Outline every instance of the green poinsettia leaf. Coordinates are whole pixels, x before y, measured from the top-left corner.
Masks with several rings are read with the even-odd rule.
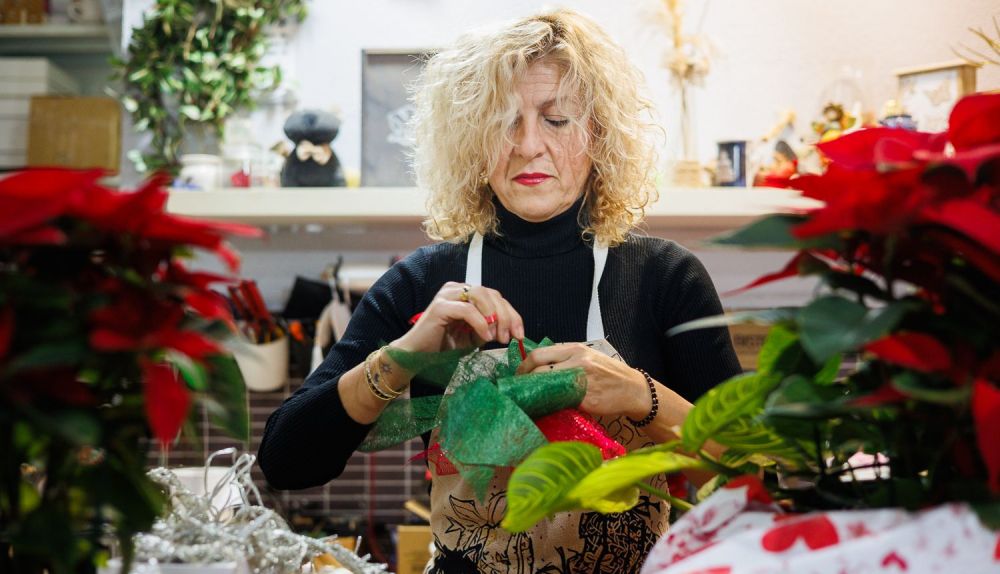
[[[544,517],[566,508],[565,496],[582,478],[601,465],[602,458],[600,449],[590,444],[570,441],[553,443],[538,448],[515,469],[508,482],[507,499],[508,509],[501,526],[511,532],[524,532]]]
[[[970,505],[972,509],[977,515],[984,527],[996,531],[1000,531],[1000,501],[992,501],[994,502],[979,503]]]
[[[921,401],[945,405],[958,405],[966,403],[971,399],[972,387],[967,385],[957,387],[949,381],[941,379],[935,381],[929,378],[910,371],[904,371],[894,376],[890,381],[893,387],[905,395]]]
[[[768,397],[765,407],[765,413],[776,408],[784,407],[782,413],[786,416],[796,408],[801,409],[803,416],[817,415],[824,415],[829,412],[825,407],[844,396],[844,389],[823,385],[818,385],[812,380],[804,376],[796,374],[785,379]]]
[[[801,242],[794,237],[791,232],[792,227],[801,223],[807,219],[806,215],[786,214],[774,214],[759,219],[735,231],[708,239],[710,244],[731,246],[736,245],[746,247],[767,247],[794,248],[800,246]]]
[[[769,325],[794,319],[798,312],[797,308],[780,308],[741,312],[702,318],[686,322],[673,327],[666,332],[666,336],[673,336],[690,331],[708,328],[713,328],[738,324],[760,324]]]
[[[240,370],[234,358],[229,355],[216,355],[208,358],[206,362],[208,376],[205,380],[207,393],[222,409],[210,411],[210,420],[233,437],[246,442],[249,441],[250,426],[245,383]]]
[[[633,495],[636,483],[662,473],[673,473],[684,469],[708,468],[704,462],[684,455],[668,452],[646,452],[630,454],[608,461],[587,475],[566,494],[566,498],[578,506],[602,512],[620,512],[632,507],[620,508],[623,501],[637,500],[637,494]],[[605,510],[608,508],[616,508],[616,510]]]
[[[83,340],[67,340],[38,345],[14,357],[8,364],[4,370],[7,375],[19,372],[42,368],[46,369],[76,365],[81,363],[90,355],[90,351],[86,344]]]
[[[45,412],[26,406],[21,409],[34,424],[46,435],[55,435],[71,444],[80,445],[96,445],[101,440],[102,432],[101,424],[94,412],[76,409],[65,409]]]
[[[798,317],[802,344],[806,351],[817,364],[822,364],[838,353],[855,350],[864,344],[882,336],[895,327],[906,313],[912,309],[912,304],[905,301],[897,301],[883,307],[870,310],[858,303],[839,296],[825,296],[815,300],[801,310]]]
[[[867,277],[851,273],[844,273],[831,271],[827,271],[824,275],[822,280],[831,288],[835,290],[841,290],[851,295],[859,294],[872,297],[878,300],[887,300],[887,293],[882,289],[873,281]]]
[[[165,357],[166,361],[178,369],[182,377],[189,387],[196,391],[203,391],[207,389],[207,374],[203,366],[193,360],[188,356],[182,353],[172,352],[166,352]]]
[[[689,451],[694,452],[701,448],[705,441],[716,437],[720,431],[737,421],[754,416],[761,411],[769,392],[779,384],[781,379],[775,376],[752,372],[738,375],[718,385],[699,398],[685,419],[682,429],[682,439],[685,446]]]

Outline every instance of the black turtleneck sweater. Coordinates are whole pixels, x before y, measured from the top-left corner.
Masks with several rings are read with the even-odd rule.
[[[345,411],[336,389],[341,375],[358,364],[383,342],[391,342],[406,332],[410,317],[424,310],[446,281],[464,282],[468,244],[440,243],[423,247],[389,269],[365,295],[353,315],[344,338],[335,345],[321,366],[269,417],[259,451],[259,463],[269,483],[276,488],[295,489],[321,485],[338,476],[371,427],[354,422]],[[683,247],[662,239],[630,235],[624,243],[611,249],[598,291],[606,337],[629,365],[644,369],[655,379],[690,401],[741,370],[725,328],[696,331],[669,338],[664,333],[674,325],[723,312],[716,291],[703,265]],[[523,317],[526,337],[537,341],[546,336],[556,342],[584,341],[594,267],[591,246],[581,238],[578,216],[581,201],[557,217],[541,223],[526,222],[496,203],[500,234],[484,240],[482,284],[498,290]],[[415,381],[410,395],[420,396],[439,391]]]

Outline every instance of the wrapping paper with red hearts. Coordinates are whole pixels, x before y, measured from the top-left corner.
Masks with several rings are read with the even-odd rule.
[[[915,513],[894,509],[819,512],[806,514],[782,514],[771,504],[763,487],[751,480],[721,489],[682,517],[651,550],[641,574],[756,574],[781,573],[810,574],[899,573],[959,573],[964,574],[1000,572],[1000,534],[984,527],[970,508],[962,504],[947,504]]]

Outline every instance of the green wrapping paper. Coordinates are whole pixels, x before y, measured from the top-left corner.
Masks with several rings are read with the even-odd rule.
[[[512,341],[504,354],[473,349],[430,353],[411,353],[388,348],[389,356],[402,367],[417,374],[414,379],[443,389],[442,395],[396,400],[387,406],[358,450],[368,452],[381,450],[416,437],[439,427],[438,440],[442,450],[482,501],[496,468],[514,466],[548,441],[531,420],[559,410],[578,406],[586,393],[586,381],[581,369],[562,370],[521,375],[513,375],[522,360],[517,341]],[[547,338],[536,345],[525,338],[523,342],[526,353],[538,347],[553,344]]]

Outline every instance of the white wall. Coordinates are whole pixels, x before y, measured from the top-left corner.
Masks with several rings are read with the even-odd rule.
[[[713,158],[715,141],[755,137],[773,126],[782,110],[793,109],[799,115],[798,132],[808,131],[808,121],[819,114],[825,94],[848,67],[859,73],[864,106],[876,111],[895,94],[895,69],[956,59],[951,49],[962,43],[978,45],[967,27],[993,28],[991,17],[1000,13],[998,0],[742,0],[688,0],[685,26],[691,33],[700,25],[720,52],[704,87],[697,90],[695,123],[701,160]],[[334,147],[346,167],[358,169],[360,159],[361,50],[367,48],[417,48],[442,46],[472,27],[533,13],[544,5],[563,5],[585,12],[600,22],[645,74],[662,123],[670,135],[664,157],[676,151],[676,104],[667,72],[658,65],[668,40],[653,18],[660,4],[657,0],[571,0],[550,4],[521,0],[498,2],[478,0],[368,0],[363,2],[312,0],[308,18],[290,45],[302,106],[323,108],[340,107],[345,122]],[[979,89],[1000,89],[1000,66],[980,70]],[[269,135],[280,137],[280,126],[273,126]]]
[[[1000,14],[999,0],[688,0],[689,32],[701,21],[720,53],[704,88],[698,92],[696,127],[701,159],[713,158],[715,141],[753,137],[772,127],[783,109],[793,108],[799,115],[798,132],[808,131],[808,121],[822,108],[824,90],[839,78],[844,65],[862,72],[859,82],[867,108],[877,109],[895,93],[894,69],[955,59],[951,48],[963,42],[974,44],[968,26],[992,28],[991,16]],[[357,170],[360,160],[361,49],[422,49],[444,45],[470,27],[532,13],[543,4],[522,0],[498,2],[479,0],[310,0],[310,14],[288,46],[289,73],[295,77],[301,107],[340,108],[344,118],[343,130],[333,145],[345,166]],[[244,274],[259,280],[271,306],[280,307],[295,274],[315,276],[341,252],[349,263],[385,263],[391,254],[403,254],[428,240],[416,229],[329,229],[317,234],[294,233],[276,228],[266,242],[237,242],[245,257]],[[657,0],[575,0],[560,3],[592,15],[622,45],[645,74],[662,123],[672,135],[676,124],[675,104],[666,72],[658,65],[668,40],[654,25]],[[789,254],[704,250],[671,229],[651,229],[650,234],[678,239],[699,252],[720,291],[732,289],[761,274],[780,268]],[[788,281],[724,300],[729,307],[752,307],[801,303],[809,297],[813,284],[807,281]],[[275,108],[264,108],[255,115],[261,144],[268,147],[281,137],[282,117]],[[980,70],[979,89],[1000,89],[1000,66]],[[125,21],[136,23],[153,0],[126,0]]]

